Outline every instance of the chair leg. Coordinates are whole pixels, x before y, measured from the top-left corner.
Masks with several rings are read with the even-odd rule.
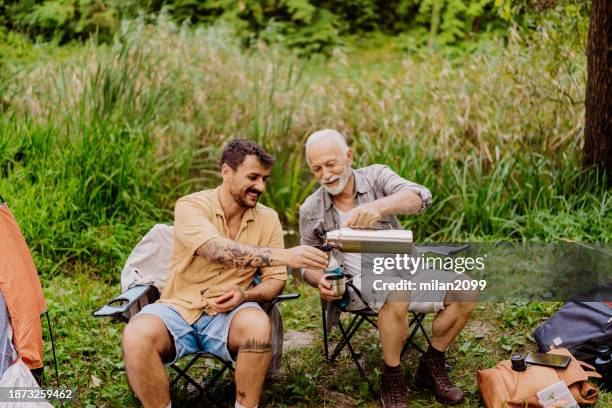
[[[347,339],[346,341],[346,345],[348,348],[355,364],[362,378],[366,379],[365,373],[360,363],[359,362],[358,357],[353,348],[350,342],[350,338],[347,335],[341,322],[339,322],[339,328],[343,336],[343,338]],[[364,319],[361,319],[357,326],[357,329],[359,325],[360,326]],[[354,330],[353,333],[354,335]]]
[[[324,346],[324,352],[326,361],[329,361],[329,351],[327,327],[326,314],[325,305],[322,301],[321,303],[322,313],[322,322]]]
[[[344,338],[337,344],[330,357],[329,350],[329,335],[327,329],[327,322],[325,306],[322,302],[321,304],[322,308],[322,320],[323,338],[324,348],[325,360],[329,363],[333,362],[337,356],[344,346]],[[351,320],[347,329],[348,333],[355,332],[352,329],[357,319],[357,315]]]
[[[350,340],[359,328],[363,322],[365,320],[363,316],[355,315],[351,320],[347,329],[345,330],[343,325],[341,325],[341,320],[339,323],[339,329],[341,326],[341,331],[342,337],[336,346],[330,357],[328,359],[329,363],[333,362],[348,343],[350,343]]]
[[[214,391],[219,381],[227,371],[233,372],[233,366],[229,363],[220,359],[218,359],[223,365],[222,369],[210,380],[207,383],[204,387],[204,391],[201,391],[200,394],[214,405],[218,407],[223,407],[224,405],[217,400],[213,391]]]
[[[188,370],[195,364],[201,356],[195,355],[183,370],[173,363],[170,367],[177,372],[170,384],[171,388],[173,386],[182,378],[189,384],[195,387],[198,391],[198,396],[204,398],[213,405],[221,408],[224,405],[215,399],[211,392],[216,386],[226,371],[233,372],[233,367],[231,363],[218,359],[217,360],[221,362],[223,366],[204,386],[200,384],[187,374]]]
[[[171,367],[173,369],[177,372],[176,376],[171,380],[170,387],[174,386],[181,378],[185,379],[197,388],[201,392],[203,389],[197,382],[187,375],[187,372],[195,363],[198,360],[199,356],[195,355],[183,370],[175,364],[172,364]]]
[[[376,322],[372,319],[369,317],[364,315],[363,318],[367,321],[375,328],[378,330],[378,326]]]
[[[208,392],[215,387],[218,382],[222,377],[225,373],[225,372],[229,370],[232,371],[232,367],[231,364],[222,360],[218,360],[222,362],[223,366],[213,378],[208,381],[204,387],[204,392]]]
[[[425,354],[426,351],[421,348],[414,340],[414,338],[418,330],[420,329],[426,339],[427,342],[430,346],[431,342],[424,328],[422,323],[426,315],[422,313],[416,313],[411,320],[409,324],[413,326],[407,339],[403,347],[399,358],[402,358],[410,345],[417,349],[421,354]]]

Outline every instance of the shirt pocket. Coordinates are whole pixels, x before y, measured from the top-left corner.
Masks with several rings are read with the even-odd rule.
[[[202,283],[210,280],[214,277],[223,272],[224,265],[212,263],[200,256],[194,256],[192,261],[187,268],[186,268],[179,274],[183,279],[191,283]]]
[[[331,215],[332,214],[328,214],[321,219],[320,218],[319,224],[320,234],[322,235],[322,239],[325,240],[327,232],[335,230],[341,227],[340,226],[336,221],[335,221]]]
[[[312,217],[307,219],[307,230],[304,235],[307,240],[307,242],[311,240],[324,241],[326,233],[323,217]]]

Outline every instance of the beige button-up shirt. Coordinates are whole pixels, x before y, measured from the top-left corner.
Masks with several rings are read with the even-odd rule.
[[[256,268],[252,267],[238,268],[212,262],[194,253],[200,246],[217,237],[230,238],[225,216],[219,201],[219,187],[211,190],[205,190],[180,198],[176,204],[174,214],[175,218],[173,238],[173,248],[168,281],[158,302],[172,305],[189,324],[193,324],[203,313],[210,315],[216,314],[209,305],[210,301],[223,293],[223,285],[236,285],[244,290],[251,289],[255,275],[259,272],[261,280],[274,279],[287,280],[286,266]],[[245,244],[261,247],[284,248],[282,228],[277,213],[273,210],[261,204],[257,204],[256,208],[246,209],[235,241]]]

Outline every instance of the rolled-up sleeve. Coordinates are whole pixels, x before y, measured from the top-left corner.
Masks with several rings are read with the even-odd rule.
[[[174,235],[181,243],[190,249],[191,253],[195,254],[196,250],[207,242],[213,239],[221,236],[209,219],[206,209],[189,199],[182,198],[177,201],[174,212]]]
[[[377,165],[376,173],[375,186],[386,196],[393,194],[400,191],[414,191],[421,197],[422,203],[420,211],[421,212],[431,205],[432,197],[430,190],[423,186],[405,179],[397,174],[386,165]]]
[[[299,225],[300,241],[301,245],[308,245],[312,246],[317,245],[321,245],[324,243],[319,239],[314,232],[314,226],[309,215],[308,209],[301,206],[299,212]]]

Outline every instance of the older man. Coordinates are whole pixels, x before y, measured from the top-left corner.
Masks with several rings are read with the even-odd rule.
[[[352,170],[353,154],[342,134],[334,130],[328,129],[311,134],[306,143],[306,156],[311,172],[322,186],[306,199],[300,209],[300,225],[301,243],[305,245],[322,245],[327,232],[345,226],[355,228],[402,229],[395,215],[402,214],[417,215],[431,204],[431,193],[427,188],[402,178],[386,166],[378,164],[358,169]],[[400,355],[408,333],[408,311],[438,312],[433,321],[431,346],[421,360],[415,376],[416,382],[432,390],[438,401],[451,404],[461,402],[464,397],[462,390],[450,381],[445,366],[445,351],[467,322],[473,310],[475,297],[470,293],[441,292],[438,298],[410,292],[407,297],[379,302],[366,300],[371,308],[378,311],[378,326],[383,355],[382,401],[385,408],[407,407],[405,378],[400,363]],[[361,254],[333,252],[342,265],[344,272],[358,282],[367,271],[361,271]],[[337,300],[324,278],[323,269],[311,268],[304,271],[304,279],[312,285],[319,288],[322,299],[329,301]],[[457,274],[441,271],[434,271],[442,280],[453,281]]]
[[[244,140],[234,140],[224,149],[221,160],[222,185],[214,189],[200,191],[181,198],[176,202],[172,260],[169,279],[158,303],[148,305],[126,325],[123,337],[124,359],[129,383],[145,407],[170,407],[168,378],[163,366],[171,364],[186,355],[201,351],[212,353],[227,361],[235,360],[236,408],[257,406],[271,357],[270,321],[257,302],[267,302],[282,292],[287,276],[285,266],[319,268],[325,267],[327,259],[324,253],[306,245],[283,250],[283,232],[276,212],[258,203],[258,198],[265,189],[265,183],[274,159],[255,143]],[[253,280],[257,272],[261,278],[261,283],[253,287]]]

